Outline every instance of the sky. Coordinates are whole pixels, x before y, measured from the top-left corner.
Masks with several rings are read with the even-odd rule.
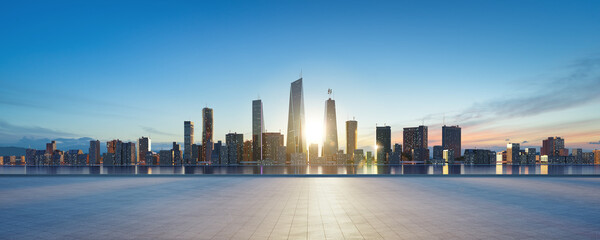
[[[0,146],[25,145],[39,140],[91,138],[104,141],[118,139],[135,141],[142,136],[150,136],[153,143],[183,142],[183,121],[190,120],[196,123],[196,142],[201,142],[201,108],[214,108],[215,140],[223,140],[228,132],[243,133],[246,140],[251,138],[251,101],[258,98],[263,100],[266,131],[286,131],[290,83],[303,75],[308,143],[321,143],[327,89],[332,88],[336,105],[340,149],[345,149],[345,120],[358,120],[359,147],[373,150],[375,126],[387,124],[392,127],[392,142],[402,143],[402,128],[429,125],[429,146],[440,145],[442,124],[462,126],[463,148],[505,148],[507,142],[518,142],[525,146],[540,146],[543,138],[561,135],[569,148],[579,147],[588,150],[600,148],[600,1],[509,1],[472,1],[49,1],[3,1],[0,8]]]

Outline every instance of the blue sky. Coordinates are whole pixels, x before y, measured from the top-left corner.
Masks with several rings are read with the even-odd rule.
[[[196,136],[201,136],[201,109],[206,106],[214,108],[215,137],[222,140],[227,132],[242,132],[248,140],[251,130],[251,101],[259,96],[264,102],[265,125],[268,131],[286,131],[289,83],[303,73],[309,141],[319,141],[327,89],[332,87],[336,99],[340,145],[345,146],[344,121],[353,117],[359,122],[359,146],[367,148],[373,145],[375,124],[386,124],[392,127],[394,141],[401,142],[401,128],[424,124],[430,126],[430,145],[439,144],[442,121],[463,126],[463,146],[499,147],[511,141],[538,147],[547,136],[564,136],[568,147],[598,148],[600,139],[600,94],[591,90],[600,88],[600,1],[212,1],[19,1],[0,4],[0,124],[0,145],[10,145],[24,138],[69,138],[90,137],[105,140],[116,138],[130,140],[149,135],[156,142],[183,141],[183,120],[196,121]]]

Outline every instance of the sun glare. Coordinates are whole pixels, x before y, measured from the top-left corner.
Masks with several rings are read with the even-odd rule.
[[[309,118],[306,124],[306,131],[307,145],[314,143],[321,145],[323,140],[323,131],[322,120],[310,119]]]

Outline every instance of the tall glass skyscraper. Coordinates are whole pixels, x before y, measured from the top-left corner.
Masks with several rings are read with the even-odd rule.
[[[325,102],[325,120],[324,118],[325,136],[323,146],[323,153],[322,155],[326,158],[337,154],[338,150],[338,138],[337,131],[336,114],[335,101],[330,98]]]
[[[306,140],[304,135],[305,127],[305,115],[304,110],[303,91],[302,78],[301,78],[291,83],[289,105],[288,124],[287,137],[286,148],[287,158],[290,159],[290,154],[295,153],[306,153]]]
[[[202,109],[203,121],[203,129],[201,155],[200,157],[203,162],[210,162],[211,159],[213,139],[213,109],[206,107]]]
[[[259,98],[258,100],[252,100],[252,140],[253,146],[252,144],[253,154],[253,161],[258,161],[262,160],[262,134],[264,131],[263,108],[262,102]]]
[[[193,155],[192,150],[192,145],[194,142],[194,123],[191,121],[185,121],[184,124],[184,160],[185,164],[195,164],[195,160],[192,155]]]

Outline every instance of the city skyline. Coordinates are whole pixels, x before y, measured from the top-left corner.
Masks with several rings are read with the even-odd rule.
[[[223,140],[228,132],[240,132],[248,141],[252,136],[251,108],[245,106],[259,96],[263,101],[265,132],[281,132],[286,135],[289,87],[291,81],[302,71],[306,129],[315,129],[307,133],[305,146],[323,142],[321,134],[310,134],[323,131],[323,103],[328,97],[326,89],[335,89],[337,127],[354,118],[359,122],[357,148],[373,151],[376,125],[391,125],[391,143],[402,143],[402,128],[423,125],[429,127],[429,147],[442,144],[442,125],[459,125],[462,129],[462,148],[505,148],[508,142],[518,142],[524,147],[540,147],[541,141],[549,136],[563,136],[567,148],[582,148],[589,151],[600,147],[600,97],[594,90],[600,88],[600,33],[593,30],[600,17],[597,13],[598,2],[542,4],[531,2],[508,1],[500,4],[463,1],[459,4],[437,2],[432,6],[422,3],[388,2],[368,6],[355,2],[340,7],[334,3],[275,3],[268,6],[243,2],[234,9],[223,3],[180,5],[161,3],[144,6],[145,11],[135,11],[137,4],[125,4],[118,9],[95,3],[54,3],[33,8],[21,3],[5,4],[0,19],[16,24],[2,28],[8,37],[1,39],[0,76],[4,87],[0,91],[0,146],[26,146],[37,140],[89,137],[105,142],[116,138],[135,142],[140,136],[149,136],[155,146],[170,146],[173,141],[184,143],[181,121],[203,122],[201,107],[214,108],[214,141]],[[340,127],[337,132],[340,149],[345,149],[346,135]],[[311,14],[311,19],[300,18],[304,14]],[[148,16],[155,16],[147,21],[140,21]],[[212,13],[217,8],[223,15]],[[339,8],[345,11],[326,11]]]

